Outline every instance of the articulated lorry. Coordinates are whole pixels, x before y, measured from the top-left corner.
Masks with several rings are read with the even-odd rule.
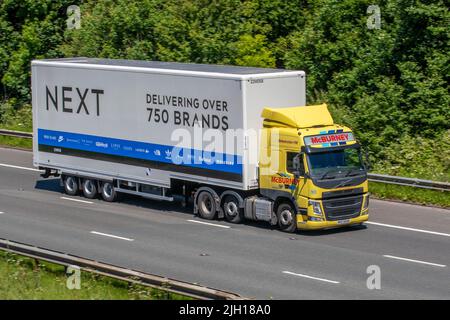
[[[192,203],[194,213],[205,219],[223,218],[235,224],[245,219],[268,222],[287,232],[303,229],[320,229],[359,224],[367,220],[369,199],[366,167],[362,158],[359,144],[350,128],[335,124],[325,104],[306,107],[304,71],[228,66],[84,58],[60,59],[32,61],[33,138],[33,165],[43,170],[43,178],[60,177],[65,192],[72,196],[81,194],[88,198],[102,197],[105,201],[114,202],[119,194],[132,194],[151,199]]]

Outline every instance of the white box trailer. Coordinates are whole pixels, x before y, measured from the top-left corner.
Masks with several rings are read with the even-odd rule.
[[[117,191],[140,194],[152,198],[170,199],[167,193],[177,180],[196,184],[218,186],[239,190],[249,190],[258,188],[258,165],[248,156],[258,154],[258,145],[249,145],[246,130],[262,128],[261,111],[266,107],[285,107],[305,105],[305,75],[303,71],[212,65],[84,58],[37,60],[32,62],[33,137],[34,165],[47,170],[47,174],[60,174],[64,176],[91,177],[101,181],[113,181]],[[204,134],[209,130],[224,135],[233,130],[242,130],[234,140],[234,147],[230,150],[225,146],[215,145],[214,154],[209,153],[203,142],[196,134]],[[177,157],[189,157],[192,161],[177,162],[174,151],[178,152]],[[184,140],[180,137],[190,133],[192,139]]]

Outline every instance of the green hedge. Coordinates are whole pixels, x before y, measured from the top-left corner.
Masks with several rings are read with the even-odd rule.
[[[306,70],[308,103],[327,102],[336,121],[350,126],[367,149],[376,172],[449,181],[450,94],[448,89],[450,61],[448,46],[450,13],[445,2],[441,0],[380,0],[381,29],[368,29],[367,22],[370,16],[366,9],[374,2],[370,0],[299,0],[295,1],[275,0],[183,0],[87,0],[83,1],[43,0],[3,0],[0,4],[0,126],[30,129],[29,110],[30,98],[30,60],[37,58],[80,56],[227,64],[298,69]],[[74,4],[81,5],[81,29],[67,30],[67,7]]]

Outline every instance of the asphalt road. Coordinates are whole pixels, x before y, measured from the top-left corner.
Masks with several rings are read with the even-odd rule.
[[[316,232],[302,232],[291,235],[283,233],[262,223],[230,224],[224,221],[204,222],[176,204],[146,200],[131,196],[118,203],[107,203],[100,200],[88,201],[82,197],[70,198],[63,194],[57,179],[42,179],[32,167],[31,153],[0,148],[0,237],[138,270],[234,292],[250,298],[272,299],[450,299],[450,210],[373,200],[370,204],[370,222],[364,226]],[[381,274],[380,289],[367,289],[367,267],[377,265]]]

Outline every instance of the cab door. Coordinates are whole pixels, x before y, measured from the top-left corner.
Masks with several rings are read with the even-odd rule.
[[[306,164],[305,159],[303,154],[296,150],[285,150],[285,161],[284,174],[289,177],[289,185],[285,184],[285,189],[290,191],[291,195],[299,202],[303,202],[299,198],[303,196],[306,200],[306,186],[307,180],[305,176],[305,172]],[[302,207],[301,203],[297,204]],[[304,207],[306,207],[306,203]]]
[[[300,149],[300,139],[296,130],[290,128],[277,129],[279,128],[273,128],[269,129],[263,129],[261,137],[259,169],[260,178],[260,190],[262,194],[274,200],[280,197],[288,198],[297,202],[297,196],[302,193],[306,182],[304,175],[296,176],[293,164],[294,158],[299,155]],[[304,162],[303,155],[300,155],[301,161],[304,168]]]

